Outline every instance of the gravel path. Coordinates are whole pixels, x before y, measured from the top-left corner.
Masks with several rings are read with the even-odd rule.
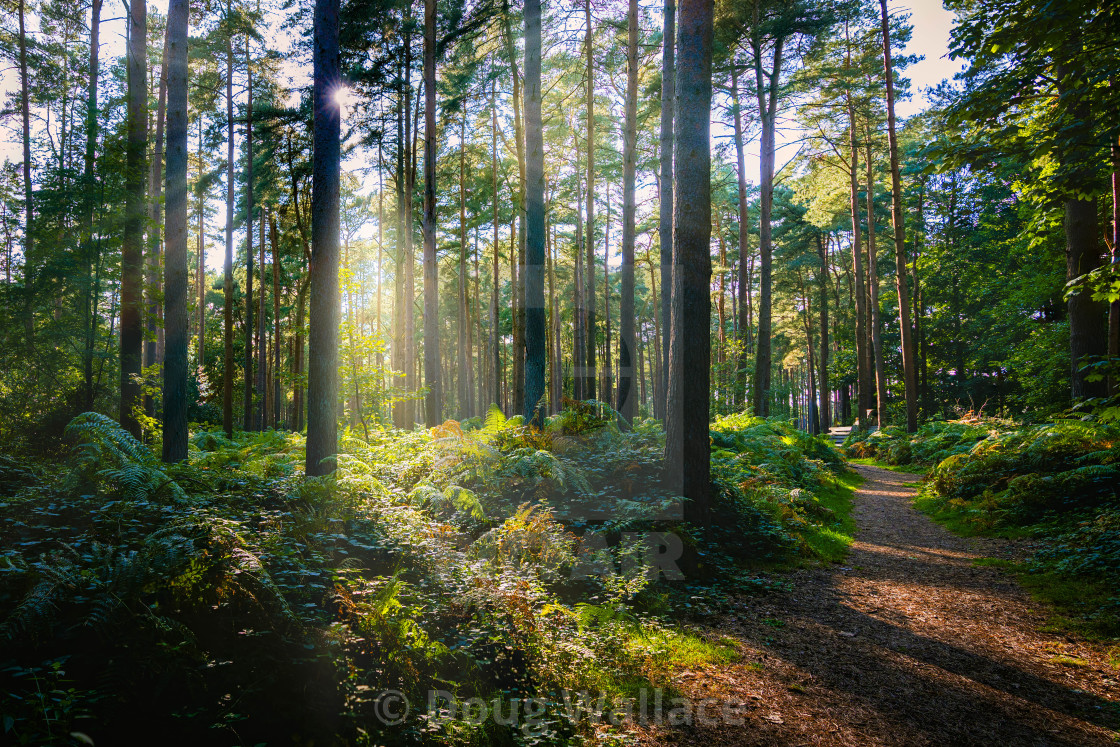
[[[1008,555],[1006,541],[958,538],[911,507],[917,477],[860,465],[865,482],[856,495],[854,515],[859,530],[845,566],[803,570],[792,575],[793,591],[746,600],[741,613],[724,619],[713,632],[738,639],[744,658],[735,665],[682,673],[678,685],[691,699],[712,698],[743,704],[744,724],[722,723],[660,731],[653,740],[657,744],[734,745],[1114,745],[1120,740],[1120,671],[1110,666],[1103,648],[1065,635],[1040,632],[1048,615],[1004,571],[971,565],[974,558]]]

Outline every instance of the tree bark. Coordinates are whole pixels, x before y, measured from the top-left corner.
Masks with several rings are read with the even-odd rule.
[[[98,295],[93,286],[94,267],[98,263],[97,254],[99,243],[94,240],[94,219],[96,203],[96,177],[94,173],[98,127],[99,34],[102,0],[91,0],[89,68],[86,120],[86,144],[83,181],[85,192],[85,223],[83,255],[85,288],[83,310],[85,317],[85,344],[83,350],[83,408],[88,411],[93,409],[95,396],[93,370]],[[11,261],[9,256],[7,271],[10,277]]]
[[[746,182],[743,127],[738,82],[738,68],[732,59],[732,105],[734,113],[734,132],[737,166],[739,277],[738,290],[740,358],[737,367],[735,404],[745,406],[750,334],[750,305],[749,294],[750,290],[749,263],[750,258],[749,241],[750,229]]]
[[[235,139],[233,97],[233,52],[232,29],[227,29],[226,70],[227,159],[226,188],[226,237],[224,271],[224,291],[223,320],[224,324],[223,387],[223,427],[228,438],[232,438],[233,430],[233,240],[235,189],[234,182],[235,160]],[[232,8],[227,4],[226,14],[228,22],[232,14]]]
[[[918,408],[916,371],[913,337],[910,321],[910,306],[906,267],[905,230],[902,211],[902,196],[894,101],[894,88],[887,0],[880,0],[888,119],[888,135],[892,180],[892,221],[895,239],[896,283],[898,296],[906,407],[907,432],[916,432]]]
[[[584,396],[590,399],[595,398],[597,369],[596,357],[597,331],[595,277],[594,231],[595,227],[595,138],[594,105],[595,84],[593,60],[593,33],[590,10],[590,0],[585,0],[586,107],[587,123],[587,179],[585,196],[586,202],[586,236],[585,243],[586,257],[585,292],[584,301],[586,305],[586,352],[585,361],[586,379]],[[603,393],[604,397],[609,398],[609,393]]]
[[[311,226],[312,254],[310,272],[310,315],[308,393],[308,424],[305,473],[310,477],[334,472],[337,449],[338,337],[340,306],[338,271],[339,267],[340,109],[334,100],[335,89],[341,82],[339,71],[339,0],[314,0],[313,107],[314,105]]]
[[[164,297],[165,356],[163,374],[163,422],[162,457],[165,462],[182,462],[188,457],[188,403],[187,399],[189,331],[188,312],[188,239],[187,235],[188,47],[189,0],[170,0],[167,23],[167,50],[165,56],[167,87],[167,128]]]
[[[464,97],[460,131],[459,186],[459,213],[460,253],[458,267],[458,277],[457,362],[458,366],[457,383],[457,391],[458,407],[462,418],[472,417],[472,407],[470,387],[471,355],[468,340],[468,329],[471,321],[467,302],[468,292],[467,257],[468,235],[466,224],[466,195],[465,191],[466,171],[466,100]]]
[[[19,37],[19,64],[21,85],[20,104],[22,121],[23,171],[25,208],[24,261],[24,291],[30,312],[30,303],[33,274],[34,243],[33,220],[34,211],[31,172],[32,165],[30,146],[31,139],[30,128],[29,90],[30,86],[27,62],[25,9],[25,0],[19,0],[18,9]],[[25,321],[28,331],[33,330],[33,320],[29,317]],[[146,29],[146,20],[142,27]],[[132,101],[130,88],[130,106]]]
[[[829,277],[827,245],[818,232],[816,240],[821,270],[819,283],[820,289],[820,320],[819,387],[820,397],[819,416],[821,429],[826,433],[830,430],[832,423],[832,415],[828,369],[829,349],[828,281]]]
[[[712,0],[681,0],[678,51],[678,127],[675,142],[674,280],[665,463],[670,486],[686,499],[684,519],[700,525],[710,524],[710,464],[709,411],[711,280],[710,119],[712,90],[711,73],[713,12]]]
[[[628,9],[627,80],[626,93],[623,156],[623,226],[620,289],[620,303],[617,405],[624,428],[632,424],[637,412],[634,356],[636,351],[634,295],[634,272],[636,205],[635,185],[636,167],[638,56],[638,0],[629,0]]]
[[[886,418],[887,395],[885,365],[882,347],[882,329],[880,303],[880,290],[879,273],[877,267],[877,256],[874,203],[874,171],[872,155],[870,124],[867,133],[865,166],[866,174],[867,245],[868,263],[868,284],[870,308],[871,340],[874,368],[876,401],[876,423],[881,428],[887,425]]]
[[[660,270],[661,280],[660,304],[661,324],[667,335],[671,327],[672,304],[671,299],[673,284],[672,271],[673,265],[673,171],[674,123],[676,103],[675,81],[676,75],[675,64],[676,0],[665,0],[663,14],[662,76],[660,133],[659,214]],[[661,342],[660,378],[655,405],[655,416],[664,420],[666,394],[668,390],[669,354],[670,345]]]
[[[252,74],[248,58],[249,54],[248,41],[246,41],[246,69],[248,97],[246,115],[246,147],[247,163],[245,188],[246,206],[246,303],[244,336],[243,393],[243,430],[250,431],[254,429],[254,399],[253,376],[254,361],[253,348],[254,282],[253,207],[253,162],[252,111],[253,101]]]
[[[492,134],[491,153],[493,204],[493,255],[490,318],[490,352],[492,369],[490,377],[491,395],[491,404],[500,408],[502,402],[501,381],[501,357],[499,331],[499,294],[500,272],[499,207],[497,99],[496,80],[492,82],[491,95]]]
[[[161,235],[163,158],[168,68],[167,58],[168,50],[167,32],[166,27],[160,77],[158,86],[154,149],[150,165],[149,199],[150,203],[146,264],[147,276],[145,286],[148,299],[146,314],[147,333],[145,339],[144,363],[146,367],[162,362],[160,339],[164,332],[160,313],[161,277],[160,257]],[[150,417],[156,416],[155,397],[147,393],[144,398],[146,414]]]
[[[780,38],[775,41],[771,71],[764,71],[760,42],[752,39],[758,106],[762,128],[760,147],[760,290],[758,312],[758,336],[754,386],[752,397],[754,413],[758,416],[768,416],[772,359],[772,225],[773,181],[776,157],[775,136],[776,118],[784,39]],[[764,78],[769,79],[769,86],[765,85]]]
[[[525,304],[525,338],[526,350],[524,412],[526,421],[536,427],[543,426],[544,413],[542,406],[545,393],[545,310],[543,280],[545,239],[544,190],[544,145],[543,141],[541,73],[541,0],[525,0],[525,51],[526,211],[526,260],[524,270]]]
[[[143,406],[141,389],[143,329],[142,317],[143,297],[143,246],[145,215],[145,186],[147,131],[146,39],[147,29],[146,0],[132,0],[129,13],[127,142],[126,149],[126,193],[125,220],[121,252],[120,365],[120,425],[138,439],[142,436],[138,409]]]
[[[435,236],[436,226],[436,60],[436,0],[424,0],[424,82],[425,104],[423,259],[424,279],[424,367],[425,381],[428,391],[425,403],[425,421],[429,428],[442,422],[442,386],[439,330],[438,265]]]

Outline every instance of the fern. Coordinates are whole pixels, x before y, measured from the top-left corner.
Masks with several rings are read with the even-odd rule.
[[[94,412],[87,412],[76,417],[66,428],[66,435],[76,440],[75,453],[75,465],[68,482],[71,490],[90,484],[107,488],[128,500],[152,499],[166,492],[176,499],[183,499],[187,495],[163,470],[159,462],[148,448],[107,416]]]

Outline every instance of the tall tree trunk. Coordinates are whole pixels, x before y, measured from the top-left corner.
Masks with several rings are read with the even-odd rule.
[[[323,475],[334,472],[337,449],[338,351],[339,306],[340,180],[340,108],[334,99],[335,90],[341,83],[339,67],[339,0],[314,0],[314,46],[313,103],[314,107],[311,222],[310,313],[308,393],[308,423],[305,473],[310,476]]]
[[[541,75],[541,0],[525,0],[525,83],[526,187],[525,213],[526,231],[524,277],[525,299],[525,341],[526,351],[524,409],[525,420],[536,427],[542,427],[544,418],[543,402],[546,384],[545,335],[545,309],[543,279],[545,240],[544,184],[544,156]]]
[[[206,197],[201,178],[199,179],[197,199],[198,222],[197,229],[197,288],[198,332],[197,365],[201,369],[205,361],[205,318],[206,306],[205,302],[206,286],[205,263],[205,209]],[[198,117],[198,148],[196,156],[200,176],[202,171],[203,125],[203,117]]]
[[[858,195],[859,191],[858,171],[859,151],[857,137],[855,110],[850,92],[846,92],[846,101],[849,123],[849,143],[851,154],[851,162],[849,167],[850,185],[850,207],[852,230],[852,245],[854,276],[854,295],[856,316],[857,398],[856,424],[858,428],[868,428],[867,415],[870,403],[871,381],[870,355],[867,349],[866,300],[862,255],[862,235]],[[845,38],[848,45],[846,60],[846,67],[851,69],[850,36],[845,23]]]
[[[585,248],[586,252],[585,285],[586,324],[585,329],[586,353],[585,357],[586,377],[584,396],[592,400],[596,395],[596,359],[597,325],[596,311],[594,234],[595,222],[595,132],[594,109],[595,84],[593,60],[593,29],[591,23],[590,0],[585,0],[586,111],[587,121],[587,176],[585,197],[586,201],[586,231]],[[602,397],[609,399],[609,392],[603,392]]]
[[[906,407],[907,432],[916,432],[918,408],[915,357],[912,331],[910,321],[910,307],[906,268],[905,231],[902,210],[902,195],[894,102],[894,88],[887,0],[880,0],[888,119],[888,136],[892,181],[892,221],[895,239],[896,283],[898,296]]]
[[[609,257],[609,248],[610,228],[612,220],[612,208],[610,200],[610,186],[609,182],[605,185],[604,194],[607,209],[606,220],[604,226],[604,269],[603,286],[605,343],[604,350],[602,373],[599,391],[609,399],[613,393],[612,384],[611,357],[613,347],[610,302],[610,276],[608,263]]]
[[[772,359],[772,230],[771,221],[773,197],[773,183],[776,155],[775,137],[777,105],[783,54],[783,39],[779,38],[775,43],[771,71],[764,70],[761,43],[753,39],[757,99],[762,129],[760,144],[760,288],[758,315],[758,338],[754,384],[752,395],[754,413],[759,416],[768,416]]]
[[[188,350],[189,346],[188,289],[187,184],[188,158],[188,47],[189,0],[170,0],[167,22],[167,41],[165,57],[167,88],[167,130],[164,295],[165,357],[163,375],[163,422],[162,457],[165,462],[182,462],[188,457]]]
[[[158,87],[154,150],[150,166],[149,194],[150,206],[146,263],[146,294],[148,298],[146,313],[147,334],[145,339],[144,366],[151,366],[162,362],[162,347],[160,343],[163,333],[160,310],[160,279],[161,263],[160,256],[161,234],[163,157],[168,68],[168,43],[166,28]],[[144,396],[146,414],[150,417],[156,416],[155,399],[150,393]]]
[[[573,359],[573,397],[578,401],[586,400],[589,396],[586,389],[587,379],[585,367],[586,362],[588,330],[587,326],[586,291],[587,281],[584,266],[583,243],[584,239],[583,226],[582,179],[580,173],[580,153],[578,132],[573,132],[573,141],[575,153],[576,219],[576,228],[574,240],[574,264],[575,284]]]
[[[820,399],[819,414],[821,427],[826,433],[830,430],[832,423],[832,416],[828,368],[829,356],[828,282],[829,276],[827,246],[818,232],[816,240],[821,270],[819,281],[820,289],[820,342],[819,365],[819,385]]]
[[[265,271],[265,212],[263,204],[259,221],[259,246],[258,269],[260,284],[258,296],[257,330],[256,339],[257,360],[256,367],[256,387],[259,399],[254,424],[254,429],[261,432],[267,426],[270,395],[269,397],[267,385],[268,354],[267,343],[267,317]]]
[[[145,213],[145,186],[147,131],[146,39],[147,29],[146,0],[132,0],[129,16],[128,75],[128,106],[126,160],[126,191],[125,222],[121,248],[120,391],[120,420],[122,427],[138,439],[142,436],[138,410],[142,407],[142,389],[141,385],[143,330],[142,316],[143,298],[143,248]]]
[[[438,266],[435,237],[436,223],[436,75],[435,71],[436,37],[436,0],[425,0],[424,49],[424,82],[425,104],[423,259],[424,277],[424,365],[425,381],[428,391],[425,403],[425,420],[429,428],[441,423],[442,409],[442,385],[439,331]]]
[[[254,290],[253,197],[253,160],[252,115],[253,100],[252,73],[249,61],[248,41],[246,41],[247,106],[246,113],[246,147],[247,163],[245,188],[246,208],[246,301],[244,337],[243,422],[243,431],[253,431],[255,421],[254,410],[253,370],[254,366],[253,341]]]
[[[1111,146],[1111,161],[1112,171],[1111,178],[1112,200],[1112,235],[1111,260],[1113,273],[1120,271],[1120,142],[1114,141]],[[1108,342],[1107,352],[1114,365],[1120,357],[1120,300],[1110,302],[1109,311]],[[1114,396],[1120,393],[1120,377],[1114,374],[1110,377],[1108,395]],[[1109,84],[1114,98],[1117,93],[1116,83],[1113,79]]]
[[[492,133],[491,152],[492,159],[493,221],[493,255],[490,318],[490,352],[492,369],[490,385],[491,391],[491,404],[500,408],[502,403],[501,380],[501,358],[499,328],[499,295],[500,271],[498,150],[497,142],[498,134],[496,80],[492,82],[491,97]]]
[[[84,262],[84,288],[83,308],[85,327],[85,343],[83,349],[83,410],[93,410],[95,397],[93,371],[97,321],[97,295],[94,291],[93,282],[94,267],[99,263],[96,254],[99,243],[94,238],[94,220],[96,201],[96,177],[94,173],[98,128],[99,34],[102,0],[91,0],[89,74],[85,128],[86,140],[83,181],[85,192],[84,198],[85,216],[84,245],[82,254]],[[10,283],[11,263],[10,252],[7,267]]]
[[[24,206],[25,210],[24,259],[24,291],[27,303],[30,304],[33,276],[34,246],[33,218],[34,212],[31,173],[32,164],[30,146],[31,141],[29,100],[30,92],[30,82],[28,73],[26,31],[25,17],[26,13],[25,0],[19,0],[18,9],[19,37],[19,64],[21,85],[20,98],[22,125]],[[33,320],[30,316],[24,321],[29,332],[33,330]],[[132,93],[130,88],[130,105]],[[146,28],[145,20],[142,28]]]
[[[467,418],[473,416],[470,392],[471,353],[468,341],[468,329],[471,322],[467,301],[468,295],[467,255],[468,235],[466,224],[466,194],[465,190],[466,172],[466,103],[464,99],[460,131],[459,183],[459,208],[460,250],[458,280],[458,317],[457,321],[458,357],[457,393],[460,416]]]
[[[400,62],[398,73],[400,84],[397,101],[396,144],[395,204],[396,208],[396,250],[394,280],[394,295],[391,352],[391,364],[395,371],[406,372],[405,359],[406,355],[404,281],[407,250],[405,204],[407,157],[407,125],[408,97],[404,62]],[[395,426],[399,428],[412,427],[408,420],[408,403],[401,398],[392,403],[392,417]]]
[[[548,247],[549,303],[551,316],[552,360],[550,371],[550,397],[554,415],[562,410],[563,393],[561,332],[559,299],[556,293],[556,287],[555,266],[557,259],[555,255],[556,249],[555,227],[552,227],[550,246]]]
[[[636,201],[635,190],[636,168],[638,49],[638,0],[629,0],[628,9],[627,80],[626,93],[623,156],[623,225],[620,294],[620,328],[617,405],[624,427],[628,427],[637,414],[634,356],[636,352],[634,295],[634,271],[636,231]]]
[[[660,296],[660,309],[661,325],[667,337],[671,326],[672,303],[671,298],[673,283],[672,273],[673,265],[673,179],[674,116],[676,107],[675,78],[675,30],[676,0],[665,0],[663,14],[662,76],[659,155],[659,227],[661,291]],[[665,400],[668,389],[669,357],[670,345],[663,341],[661,346],[660,377],[655,404],[655,417],[665,420]]]
[[[887,425],[886,418],[887,396],[885,366],[882,344],[882,330],[880,302],[880,284],[877,266],[877,255],[874,201],[874,172],[870,125],[868,124],[867,133],[865,167],[866,176],[867,243],[868,265],[868,285],[870,309],[870,333],[874,366],[876,401],[876,423],[881,428]]]
[[[711,66],[712,51],[713,7],[711,0],[681,0],[678,48],[678,117],[675,147],[674,278],[665,464],[671,487],[685,497],[684,519],[703,526],[710,523],[710,469],[709,408],[711,280],[710,118],[712,89]]]
[[[233,234],[235,191],[234,179],[235,173],[235,128],[233,98],[233,48],[232,29],[227,27],[226,72],[227,155],[226,194],[226,238],[224,268],[224,303],[223,307],[224,337],[223,376],[223,427],[228,438],[232,438],[233,430],[233,244]],[[232,8],[227,4],[227,24],[232,14]]]
[[[518,190],[516,197],[518,224],[517,262],[518,268],[515,273],[511,288],[515,300],[513,306],[513,340],[512,363],[513,374],[511,407],[515,410],[522,406],[525,395],[525,363],[526,351],[525,328],[525,273],[524,266],[526,262],[526,192],[527,186],[525,129],[522,117],[522,100],[521,75],[518,67],[508,1],[503,3],[506,52],[512,68],[515,145],[518,162]]]
[[[269,210],[269,227],[272,267],[273,317],[273,399],[272,422],[273,427],[279,428],[281,424],[283,399],[281,377],[281,348],[280,295],[280,281],[281,265],[279,253],[279,241],[276,218],[274,212]]]
[[[739,99],[738,68],[732,59],[732,104],[734,115],[734,132],[737,166],[738,230],[739,270],[738,292],[740,357],[737,366],[735,403],[741,406],[746,406],[746,387],[750,334],[749,304],[750,280],[748,273],[750,256],[749,243],[750,228],[745,167],[744,142],[741,105]]]

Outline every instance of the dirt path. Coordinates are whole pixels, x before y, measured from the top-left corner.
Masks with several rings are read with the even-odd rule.
[[[910,507],[915,477],[860,465],[866,483],[857,493],[854,514],[859,529],[846,566],[796,572],[792,592],[746,600],[740,614],[726,618],[715,631],[741,640],[744,660],[731,667],[683,673],[678,684],[692,699],[715,698],[745,703],[745,724],[698,726],[661,733],[661,744],[722,745],[1114,745],[1120,741],[1120,671],[1109,666],[1101,648],[1061,635],[1039,632],[1047,616],[1005,572],[970,564],[974,558],[1007,553],[1006,542],[956,537]]]

